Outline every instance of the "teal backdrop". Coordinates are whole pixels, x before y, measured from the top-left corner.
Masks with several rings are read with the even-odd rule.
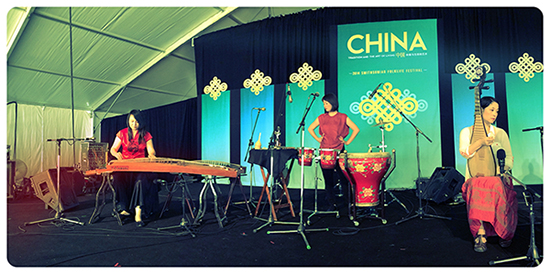
[[[543,169],[541,141],[541,132],[537,130],[523,132],[524,129],[529,129],[543,126],[543,73],[536,73],[535,77],[526,82],[516,74],[510,73],[506,73],[506,84],[507,106],[508,112],[509,134],[514,160],[514,165],[512,172],[515,177],[526,184],[543,184]]]
[[[429,177],[437,167],[441,166],[441,149],[438,71],[437,23],[435,19],[419,20],[397,21],[342,25],[338,26],[338,94],[341,112],[346,113],[359,128],[360,132],[355,141],[347,147],[349,153],[363,153],[369,151],[369,145],[378,146],[382,140],[382,130],[374,125],[381,120],[392,123],[384,125],[384,132],[386,151],[396,150],[396,168],[386,182],[388,188],[414,188],[420,166],[420,177]],[[428,138],[418,134],[418,146],[420,161],[417,161],[417,131],[399,112],[409,118]],[[378,84],[382,84],[372,99],[368,99]],[[381,149],[372,149],[375,153]]]

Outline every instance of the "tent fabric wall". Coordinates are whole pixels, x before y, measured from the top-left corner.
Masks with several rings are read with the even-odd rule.
[[[15,117],[17,116],[17,138],[16,151],[11,151],[11,155],[15,154],[16,159],[21,160],[26,164],[28,169],[25,177],[30,177],[48,169],[56,168],[57,162],[57,142],[53,141],[46,141],[49,139],[73,138],[72,121],[72,111],[67,109],[39,106],[20,104],[17,107],[17,115],[15,111],[16,108],[14,104],[7,105],[7,143],[13,149],[14,145],[15,127]],[[89,111],[74,110],[74,138],[83,138],[92,137],[93,123],[91,115]],[[60,163],[62,167],[72,167],[79,162],[80,142],[74,142],[62,141]],[[73,154],[73,146],[75,149]]]

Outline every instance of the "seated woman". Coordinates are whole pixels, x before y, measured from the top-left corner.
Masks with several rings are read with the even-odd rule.
[[[468,219],[471,233],[475,237],[474,251],[479,252],[485,252],[487,248],[486,244],[488,236],[500,236],[499,243],[502,247],[508,247],[511,243],[517,224],[517,200],[511,179],[506,177],[479,177],[475,174],[471,174],[467,164],[465,175],[466,182],[462,185],[462,195],[467,205]],[[499,109],[499,103],[492,97],[483,97],[479,102],[482,109],[482,118],[489,135],[472,143],[471,140],[473,126],[465,128],[460,132],[459,150],[461,155],[467,159],[472,158],[479,149],[485,146],[490,146],[495,154],[500,148],[506,151],[505,170],[510,170],[513,166],[513,158],[509,139],[507,134],[504,130],[493,125],[498,115]]]
[[[142,219],[142,215],[146,216],[152,213],[158,205],[158,187],[153,183],[154,175],[150,173],[136,172],[113,172],[114,181],[113,184],[116,192],[117,210],[121,215],[129,216],[131,210],[135,209],[135,220],[138,227],[144,226]],[[109,152],[119,160],[129,159],[146,158],[146,151],[149,159],[157,158],[154,148],[151,134],[145,130],[141,112],[138,110],[132,110],[127,117],[127,127],[119,131]],[[122,152],[118,151],[122,146]]]

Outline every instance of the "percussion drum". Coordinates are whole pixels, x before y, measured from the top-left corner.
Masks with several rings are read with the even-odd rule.
[[[300,165],[309,166],[313,165],[312,164],[312,161],[314,157],[314,153],[315,149],[313,148],[309,148],[305,147],[304,150],[304,159],[302,164],[302,148],[298,148],[299,156],[298,161]]]
[[[375,153],[343,153],[339,155],[339,164],[343,172],[354,188],[355,202],[355,206],[362,207],[371,207],[379,205],[379,191],[381,181],[391,164],[391,156],[389,152],[377,152]]]
[[[321,161],[321,167],[324,169],[331,169],[335,167],[336,165],[338,153],[340,151],[333,149],[319,149],[319,153]]]

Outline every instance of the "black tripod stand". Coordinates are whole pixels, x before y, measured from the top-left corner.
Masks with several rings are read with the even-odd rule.
[[[84,223],[77,221],[71,220],[63,217],[61,205],[60,186],[61,175],[60,177],[61,172],[60,168],[61,148],[61,142],[70,140],[75,141],[84,140],[86,139],[67,139],[61,138],[59,139],[49,139],[46,141],[56,141],[57,145],[57,164],[56,162],[57,168],[57,173],[56,180],[57,178],[56,190],[56,194],[57,204],[55,209],[56,213],[54,217],[36,221],[24,223],[24,226],[36,224],[53,221],[58,222],[64,222],[76,224],[80,225],[84,225]]]
[[[530,262],[530,266],[536,265],[536,266],[540,265],[541,260],[542,256],[540,255],[535,242],[535,217],[533,205],[534,201],[533,195],[537,196],[538,198],[542,198],[537,193],[528,188],[517,179],[507,172],[503,175],[503,177],[508,176],[510,177],[523,186],[524,189],[523,194],[526,205],[529,207],[530,223],[530,242],[529,249],[526,255],[520,257],[505,259],[497,261],[490,261],[489,264],[492,265],[516,261],[526,260]]]
[[[304,180],[305,175],[304,174],[304,165],[301,165],[301,184],[300,211],[299,216],[300,214],[300,219],[297,230],[283,231],[269,231],[268,234],[283,233],[297,233],[301,235],[305,243],[308,250],[312,248],[311,247],[304,233],[304,232],[315,231],[328,231],[328,228],[314,229],[305,229],[303,218],[304,212],[303,206]],[[301,132],[301,148],[303,152],[304,150],[305,119],[312,105],[315,100],[316,96],[314,96],[313,99],[309,105],[306,105],[306,109],[303,117],[301,121],[298,129],[296,133]],[[302,152],[301,158],[302,164],[305,159],[305,153]]]

